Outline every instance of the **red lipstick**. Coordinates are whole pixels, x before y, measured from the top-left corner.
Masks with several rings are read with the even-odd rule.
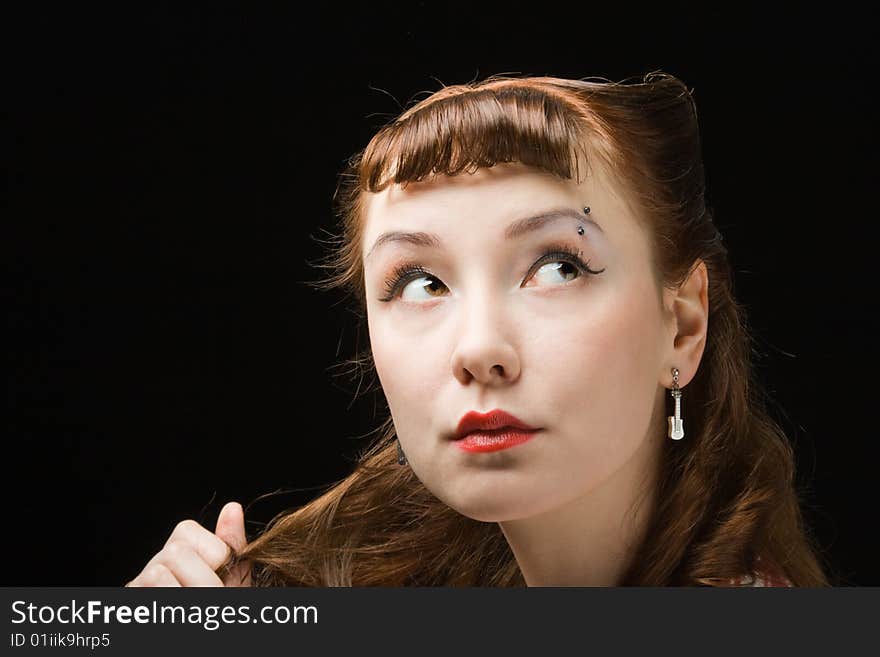
[[[454,440],[457,447],[469,452],[490,452],[509,448],[529,440],[539,429],[530,426],[509,413],[499,409],[495,409],[485,414],[481,414],[475,411],[469,412],[462,417],[458,425]]]

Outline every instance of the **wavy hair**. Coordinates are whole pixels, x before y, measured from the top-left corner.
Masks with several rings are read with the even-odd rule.
[[[708,334],[700,367],[687,388],[688,401],[682,413],[690,432],[686,441],[667,441],[662,452],[656,505],[644,535],[619,583],[625,586],[725,586],[746,573],[770,572],[786,577],[795,586],[829,586],[816,542],[803,520],[792,445],[767,410],[769,397],[760,387],[752,368],[753,341],[743,307],[736,302],[726,248],[707,205],[697,114],[693,96],[681,80],[657,71],[636,82],[499,75],[481,81],[444,87],[410,107],[380,129],[363,149],[350,158],[340,175],[333,205],[339,224],[322,267],[330,274],[313,284],[321,290],[342,289],[355,298],[362,336],[366,311],[362,256],[363,199],[391,184],[406,184],[437,174],[454,176],[513,161],[568,180],[581,174],[581,163],[601,163],[626,189],[650,237],[657,283],[672,289],[680,285],[700,260],[706,264],[710,280]],[[376,438],[358,454],[353,472],[301,507],[279,514],[231,561],[250,560],[255,586],[525,586],[524,578],[498,524],[475,521],[453,510],[430,493],[409,468],[397,465],[394,425],[390,415],[375,430]],[[362,375],[376,376],[368,346],[347,362]]]

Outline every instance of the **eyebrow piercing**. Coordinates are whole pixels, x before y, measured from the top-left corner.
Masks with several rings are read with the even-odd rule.
[[[584,229],[582,225],[579,225],[577,229],[578,234],[580,235],[584,235]],[[584,214],[589,214],[591,210],[589,206],[584,206],[583,209]]]

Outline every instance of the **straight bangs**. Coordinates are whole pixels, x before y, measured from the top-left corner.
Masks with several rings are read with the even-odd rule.
[[[607,101],[602,95],[603,86],[587,82],[544,78],[520,79],[498,75],[481,82],[446,86],[408,109],[376,133],[364,149],[352,156],[340,177],[333,199],[334,212],[341,220],[343,231],[326,242],[332,248],[327,257],[312,264],[330,274],[311,285],[320,290],[344,289],[355,295],[361,316],[366,306],[361,252],[363,235],[362,227],[369,194],[381,192],[391,184],[405,185],[438,175],[454,176],[503,163],[518,163],[578,183],[602,169],[640,189],[632,179],[633,169],[603,111],[609,114]]]
[[[495,81],[475,87],[460,85],[446,87],[427,100],[409,109],[393,122],[380,130],[364,150],[359,165],[359,182],[362,190],[373,193],[380,192],[392,183],[403,185],[437,175],[455,176],[461,173],[470,173],[502,163],[517,162],[565,179],[575,178],[579,183],[593,156],[602,156],[603,130],[597,117],[591,115],[564,95],[572,92],[524,85],[517,80]]]

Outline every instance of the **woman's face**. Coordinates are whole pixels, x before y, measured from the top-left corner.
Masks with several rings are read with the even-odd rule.
[[[662,295],[652,271],[648,238],[620,194],[596,168],[580,185],[513,163],[452,177],[443,176],[369,195],[365,215],[363,251],[369,333],[374,361],[399,439],[414,473],[435,496],[467,517],[483,521],[513,520],[542,513],[581,497],[625,469],[632,456],[662,443],[665,423],[663,380],[668,381],[667,345],[673,339]],[[500,408],[539,430],[529,441],[501,451],[475,453],[462,450],[451,439],[462,416],[471,411],[483,413]],[[561,210],[558,218],[521,225],[515,236],[504,234],[516,221]],[[395,269],[412,264],[423,269],[403,278],[395,288]],[[597,274],[581,273],[565,250],[575,254]]]

